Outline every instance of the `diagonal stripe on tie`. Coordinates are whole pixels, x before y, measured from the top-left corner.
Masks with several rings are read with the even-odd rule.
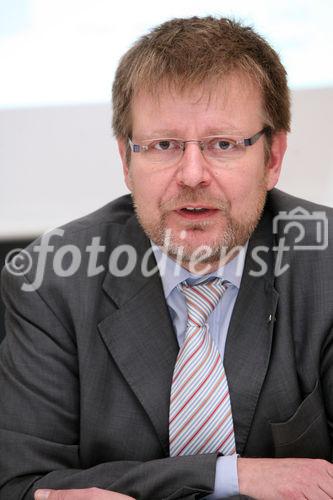
[[[171,391],[169,429],[170,451],[171,456],[219,452],[225,455],[235,453],[235,441],[229,391],[226,376],[221,358],[213,340],[209,334],[207,321],[210,313],[214,310],[226,288],[226,284],[219,278],[192,286],[185,283],[180,284],[180,289],[185,297],[188,314],[185,341],[179,352],[175,367]]]

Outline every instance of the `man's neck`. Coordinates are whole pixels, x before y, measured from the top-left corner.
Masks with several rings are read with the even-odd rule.
[[[222,255],[218,258],[210,260],[208,259],[204,259],[200,260],[200,258],[195,261],[184,259],[180,259],[173,255],[167,252],[163,246],[159,246],[159,249],[175,262],[175,263],[184,268],[193,274],[204,275],[213,273],[217,270],[224,266],[239,255],[239,252],[245,247],[236,247],[232,249],[222,257]]]

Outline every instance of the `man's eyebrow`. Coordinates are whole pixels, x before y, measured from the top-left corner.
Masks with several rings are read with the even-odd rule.
[[[149,131],[143,134],[135,134],[135,137],[145,138],[149,139],[150,138],[183,138],[184,134],[179,132],[175,129],[158,129],[151,131]],[[244,131],[241,129],[227,125],[229,126],[225,126],[218,128],[207,128],[205,132],[199,136],[201,137],[216,135],[229,135],[227,134],[243,135]]]
[[[180,137],[179,133],[177,130],[167,129],[156,129],[154,130],[148,131],[144,133],[140,134],[135,134],[135,137],[160,138],[167,137],[173,138],[174,137]]]
[[[239,128],[233,127],[227,126],[229,127],[225,127],[217,129],[207,129],[207,133],[205,133],[205,136],[216,135],[242,135],[244,131],[244,130]]]

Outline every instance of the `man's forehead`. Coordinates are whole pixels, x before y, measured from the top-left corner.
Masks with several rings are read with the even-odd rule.
[[[211,104],[221,104],[231,99],[248,99],[250,98],[255,99],[258,95],[261,99],[261,93],[259,87],[249,75],[243,74],[239,72],[227,75],[220,79],[211,80],[207,80],[195,85],[190,82],[187,85],[176,80],[166,80],[162,81],[153,87],[142,87],[135,92],[132,99],[132,105],[139,103],[148,103],[155,107],[160,107],[165,98],[172,101],[185,101],[193,105],[199,104],[207,107]]]
[[[160,120],[163,116],[167,121],[176,115],[180,126],[183,119],[182,110],[190,117],[192,113],[209,111],[211,117],[216,115],[217,125],[216,135],[221,132],[240,132],[238,124],[238,113],[246,108],[250,108],[251,117],[255,120],[263,116],[262,98],[259,87],[246,75],[233,74],[217,81],[205,81],[198,85],[180,86],[175,82],[163,82],[151,90],[143,89],[137,92],[132,101],[132,125],[137,125],[145,123],[145,127],[153,125],[155,135],[168,135],[169,127],[165,129]],[[162,126],[157,132],[156,128],[157,122]]]

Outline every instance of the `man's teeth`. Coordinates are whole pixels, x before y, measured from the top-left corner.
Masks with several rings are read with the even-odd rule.
[[[203,207],[200,207],[196,208],[192,207],[187,207],[184,209],[191,211],[198,211],[207,210]]]

